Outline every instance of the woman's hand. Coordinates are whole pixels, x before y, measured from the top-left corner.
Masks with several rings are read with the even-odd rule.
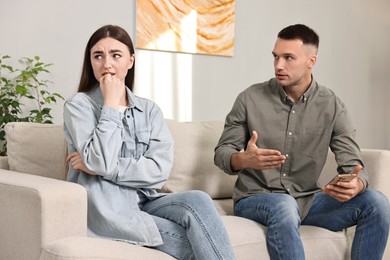
[[[106,73],[104,76],[99,79],[100,86],[104,100],[104,105],[112,107],[116,109],[118,109],[120,103],[122,99],[126,97],[125,84],[118,78],[114,75],[109,74],[111,73]]]
[[[82,160],[82,159],[81,155],[77,152],[73,152],[68,155],[66,159],[66,163],[71,163],[73,169],[77,171],[81,171],[86,173],[90,175],[98,175],[94,172],[89,170],[85,165]]]

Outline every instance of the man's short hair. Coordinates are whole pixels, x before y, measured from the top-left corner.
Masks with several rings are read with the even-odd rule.
[[[278,38],[286,40],[290,40],[299,39],[305,44],[312,45],[316,47],[317,50],[319,46],[319,37],[317,33],[314,30],[307,26],[302,24],[294,24],[296,25],[291,25],[281,30],[278,35]]]

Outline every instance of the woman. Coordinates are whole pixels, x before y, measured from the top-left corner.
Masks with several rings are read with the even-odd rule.
[[[109,25],[100,28],[92,35],[87,44],[78,92],[68,99],[64,106],[64,129],[69,151],[67,160],[70,164],[68,175],[68,180],[81,184],[86,188],[88,195],[88,229],[90,236],[103,237],[155,248],[180,259],[234,259],[232,248],[224,227],[208,195],[200,191],[192,191],[170,194],[160,194],[155,190],[162,187],[169,175],[173,160],[173,139],[165,123],[160,108],[151,101],[136,96],[132,93],[133,87],[135,64],[134,48],[130,37],[125,30],[117,26]]]

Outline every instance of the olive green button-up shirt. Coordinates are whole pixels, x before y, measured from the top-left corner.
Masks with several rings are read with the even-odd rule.
[[[229,174],[238,174],[233,197],[235,202],[244,197],[253,195],[273,192],[286,193],[296,198],[301,211],[301,218],[306,215],[311,205],[313,195],[321,190],[318,180],[326,160],[329,147],[335,155],[338,173],[350,173],[356,165],[363,165],[358,145],[355,141],[355,132],[345,106],[335,94],[329,89],[320,85],[313,79],[311,85],[298,102],[292,102],[287,96],[282,86],[274,78],[266,82],[253,85],[239,94],[230,112],[227,116],[223,132],[215,149],[215,164]],[[257,147],[278,150],[287,157],[284,164],[279,169],[257,170],[248,168],[235,172],[231,169],[230,160],[232,154],[245,149],[254,129],[258,134]],[[359,176],[363,181],[366,188],[368,184],[368,176],[363,166]]]

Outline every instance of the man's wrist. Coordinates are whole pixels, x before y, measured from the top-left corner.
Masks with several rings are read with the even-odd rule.
[[[231,155],[230,164],[232,171],[236,172],[242,169],[242,162],[241,158],[242,154],[241,152],[236,152]]]
[[[361,188],[359,192],[360,193],[361,193],[366,189],[365,184],[361,178],[356,179],[359,181],[357,182],[361,184],[359,185]]]

